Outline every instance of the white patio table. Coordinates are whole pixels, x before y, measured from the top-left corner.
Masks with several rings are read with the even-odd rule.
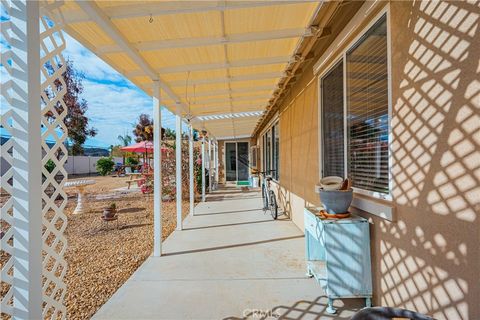
[[[69,187],[75,187],[77,191],[78,195],[77,201],[77,205],[73,213],[74,214],[80,214],[86,212],[88,212],[89,209],[87,204],[85,203],[84,205],[83,199],[85,195],[85,190],[84,190],[87,185],[91,185],[96,183],[96,181],[92,180],[75,180],[73,181],[69,181],[65,183],[64,187],[68,188]]]

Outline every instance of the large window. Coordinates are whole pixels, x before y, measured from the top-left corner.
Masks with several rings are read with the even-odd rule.
[[[379,194],[389,194],[389,171],[388,148],[389,117],[387,43],[387,30],[386,15],[377,21],[346,53],[343,60],[338,63],[321,79],[322,101],[322,176],[330,175],[347,176],[352,179],[353,186],[361,190],[365,190]]]
[[[263,141],[263,156],[264,154],[263,163],[263,169],[269,173],[275,180],[279,180],[279,154],[280,150],[279,137],[279,128],[278,122],[267,130],[262,139]]]
[[[322,134],[323,150],[322,172],[322,176],[344,176],[344,127],[343,70],[343,62],[341,61],[321,80],[322,90],[322,107],[323,105],[322,120],[323,127]]]

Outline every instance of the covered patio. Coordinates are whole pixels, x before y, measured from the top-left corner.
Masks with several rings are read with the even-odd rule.
[[[480,319],[478,275],[479,268],[480,114],[480,3],[476,1],[110,1],[2,1],[9,18],[2,21],[2,35],[8,45],[0,58],[8,77],[2,78],[1,126],[12,138],[1,145],[1,157],[9,168],[1,178],[1,188],[6,200],[1,203],[2,237],[2,314],[17,319],[66,318],[65,295],[66,252],[65,180],[66,147],[64,61],[64,31],[94,53],[150,96],[154,123],[153,150],[161,150],[162,106],[175,114],[177,133],[187,126],[189,170],[189,218],[182,220],[182,149],[176,147],[176,231],[162,242],[162,153],[154,151],[153,254],[97,314],[96,319],[185,318],[260,318],[280,316],[291,319],[347,318],[364,305],[361,296],[377,305],[410,309],[441,319]],[[335,300],[337,315],[326,314],[327,299],[317,283],[305,275],[305,240],[324,241],[317,228],[327,220],[318,216],[322,204],[315,190],[320,178],[333,175],[351,179],[352,205],[348,208],[352,223],[362,223],[362,240],[354,233],[338,231],[330,233],[331,247],[343,256],[335,266],[336,282],[346,287],[363,278],[368,292],[343,293],[344,300]],[[246,191],[241,187],[226,188],[219,184],[226,143],[248,139],[249,172],[273,170],[272,191],[284,218],[275,222],[260,209],[262,201],[257,189]],[[196,206],[194,195],[194,128],[201,133],[201,202]],[[353,270],[346,261],[361,260],[363,269]],[[328,267],[324,251],[317,250],[319,264]],[[55,166],[50,173],[44,166],[51,160]],[[182,146],[181,134],[176,134],[176,146]],[[315,214],[305,209],[314,206]]]
[[[338,310],[336,316],[326,312],[327,300],[317,282],[305,275],[304,234],[285,216],[276,222],[272,220],[270,214],[263,211],[261,197],[259,191],[243,192],[235,187],[219,189],[208,195],[205,201],[196,206],[195,215],[185,218],[182,231],[174,231],[163,244],[162,257],[150,257],[95,315],[93,319],[260,319],[268,318],[307,319],[349,319],[356,311],[364,306],[364,299],[351,299],[334,302]]]

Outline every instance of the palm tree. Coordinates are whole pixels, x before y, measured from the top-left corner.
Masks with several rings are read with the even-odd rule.
[[[132,140],[132,137],[130,135],[126,134],[125,135],[121,136],[123,135],[118,135],[117,139],[121,142],[123,146],[127,146],[131,144]]]
[[[131,144],[132,140],[132,137],[126,133],[122,136],[123,135],[118,135],[117,139],[121,142],[123,146],[127,146]],[[123,153],[123,165],[125,165],[125,153]]]

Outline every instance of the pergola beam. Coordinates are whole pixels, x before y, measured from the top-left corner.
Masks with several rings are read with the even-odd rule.
[[[128,56],[140,67],[144,74],[151,78],[154,81],[158,80],[161,88],[170,98],[179,103],[183,110],[187,110],[186,106],[182,103],[180,98],[171,90],[169,86],[164,83],[158,74],[130,44],[120,32],[105,13],[99,8],[97,4],[92,1],[77,1],[76,4],[80,6],[85,13],[113,40],[117,43]]]
[[[198,98],[193,105],[203,105],[213,103],[221,103],[223,102],[228,103],[231,101],[233,102],[240,101],[263,100],[264,98],[267,103],[268,100],[271,96],[271,94],[260,94],[258,95],[254,95],[235,97],[230,97],[210,98],[202,100],[198,100]]]
[[[197,71],[203,71],[221,69],[240,67],[245,67],[263,65],[267,65],[287,63],[291,60],[291,56],[279,56],[277,57],[270,57],[251,59],[232,61],[227,63],[223,62],[212,63],[206,64],[201,64],[183,65],[159,68],[155,70],[158,74],[181,73]],[[125,73],[127,77],[144,76],[146,73],[141,70],[136,70]]]
[[[185,38],[179,39],[164,40],[135,43],[131,44],[136,50],[142,52],[166,49],[172,49],[198,47],[218,45],[271,40],[280,39],[285,39],[309,36],[313,34],[311,28],[295,28],[291,29],[274,30],[261,32],[253,32],[238,34],[227,35],[220,37]],[[107,54],[111,53],[122,52],[123,48],[117,44],[99,47],[98,51],[102,54]]]
[[[211,78],[194,80],[190,80],[188,83],[189,86],[194,85],[206,84],[219,83],[228,83],[228,81],[232,82],[241,81],[262,80],[275,79],[280,78],[285,76],[285,72],[266,72],[260,73],[247,74],[239,76],[235,76],[228,78],[227,77]],[[186,80],[178,80],[170,82],[170,86],[173,88],[177,87],[184,88],[186,84]],[[152,83],[146,83],[141,85],[146,88],[150,88],[152,85]],[[269,86],[272,90],[276,88],[275,86]],[[236,92],[241,92],[240,90]],[[199,96],[197,93],[197,97]]]
[[[275,87],[270,85],[271,86],[244,87],[240,88],[224,89],[218,90],[204,91],[196,93],[195,96],[196,98],[201,97],[205,97],[218,95],[222,95],[232,93],[251,93],[267,91],[271,91],[275,89]]]
[[[105,13],[111,20],[122,19],[156,16],[190,13],[197,13],[213,11],[222,11],[236,9],[258,7],[273,6],[313,2],[319,1],[298,1],[230,1],[226,2],[220,1],[184,1],[180,2],[174,1],[168,1],[160,3],[142,3],[142,5],[123,5],[108,7],[104,9]],[[66,23],[78,23],[91,21],[89,16],[80,10],[72,9],[74,10],[64,10],[63,13]]]

